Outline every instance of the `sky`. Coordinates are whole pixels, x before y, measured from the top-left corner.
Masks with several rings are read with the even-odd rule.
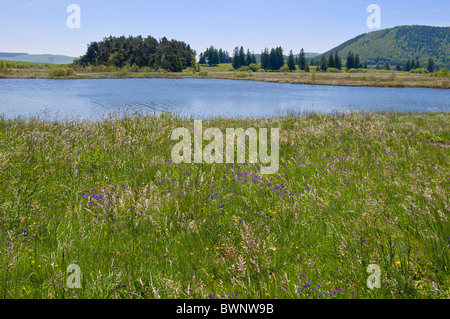
[[[199,53],[211,45],[231,52],[237,45],[258,53],[266,47],[282,46],[285,51],[293,50],[296,54],[302,47],[307,52],[322,53],[360,34],[378,30],[368,27],[367,20],[372,13],[366,10],[371,3],[380,6],[381,29],[404,25],[450,26],[450,0],[444,0],[307,0],[207,0],[129,0],[125,1],[105,0],[0,0],[0,52],[22,52],[32,54],[59,54],[77,57],[84,54],[89,43],[99,41],[108,36],[150,35],[158,39],[165,36],[169,39],[174,39],[186,42]],[[67,12],[67,8],[71,3],[80,7],[80,28],[69,28],[66,21],[73,12]]]

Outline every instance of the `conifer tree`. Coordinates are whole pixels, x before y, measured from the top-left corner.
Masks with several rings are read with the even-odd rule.
[[[294,56],[292,50],[291,50],[288,57],[287,65],[290,71],[295,71],[296,69],[295,61]]]
[[[301,70],[305,70],[306,68],[306,57],[304,49],[302,48],[299,55],[299,69]]]
[[[429,58],[428,60],[427,69],[430,72],[434,72],[435,68],[435,64],[433,58]]]
[[[330,55],[328,59],[328,67],[331,68],[335,68],[335,63],[333,55],[330,52]]]

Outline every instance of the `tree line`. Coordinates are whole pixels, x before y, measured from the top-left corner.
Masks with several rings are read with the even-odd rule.
[[[98,65],[113,66],[120,68],[127,66],[133,66],[139,68],[144,67],[148,67],[156,69],[160,68],[174,72],[181,72],[188,67],[195,67],[196,62],[195,57],[196,53],[185,42],[173,40],[168,40],[165,36],[159,41],[149,35],[145,40],[142,36],[135,37],[131,36],[127,37],[123,36],[119,37],[114,37],[110,36],[99,42],[93,42],[88,45],[86,54],[73,62],[77,65],[83,67],[91,65],[98,66]]]
[[[222,63],[231,63],[232,61],[231,57],[229,55],[228,51],[223,50],[214,48],[214,46],[211,46],[211,47],[205,50],[205,52],[200,53],[198,63],[202,65],[215,66]]]

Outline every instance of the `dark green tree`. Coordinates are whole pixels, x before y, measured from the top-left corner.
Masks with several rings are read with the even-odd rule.
[[[342,67],[342,63],[341,58],[338,53],[336,50],[334,59],[335,67],[335,68],[339,69],[340,71]]]
[[[327,70],[327,65],[325,57],[322,55],[320,60],[319,63],[319,67],[322,72],[328,71]]]
[[[334,59],[333,54],[330,53],[328,60],[328,67],[331,68],[335,68],[335,63]]]
[[[287,65],[290,71],[295,71],[296,69],[295,61],[294,56],[292,50],[291,50],[288,57]]]
[[[239,67],[246,65],[246,58],[244,48],[241,46],[239,50]]]
[[[357,68],[355,66],[355,57],[352,52],[348,52],[346,64],[347,69],[349,70],[353,68]]]
[[[306,62],[307,64],[306,55],[304,49],[302,48],[300,52],[298,62],[300,71],[301,70],[305,70],[306,68]]]
[[[433,58],[429,58],[428,60],[427,69],[430,72],[434,72],[435,68],[435,64]]]
[[[239,53],[239,48],[237,47],[235,47],[233,54],[232,61],[232,65],[234,69],[238,69],[242,66],[240,64]]]
[[[270,62],[269,51],[266,47],[261,53],[261,68],[265,70],[269,70],[270,68]]]

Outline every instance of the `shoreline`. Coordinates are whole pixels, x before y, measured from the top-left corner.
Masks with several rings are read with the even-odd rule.
[[[205,76],[185,72],[181,73],[138,73],[130,72],[118,74],[114,72],[104,72],[80,73],[70,76],[61,76],[59,77],[51,76],[46,72],[37,72],[33,74],[28,73],[26,74],[20,73],[0,75],[0,79],[59,79],[63,80],[72,79],[177,79],[219,79],[253,81],[270,83],[341,86],[354,87],[380,87],[403,88],[421,88],[444,89],[450,89],[450,81],[446,78],[435,78],[428,75],[419,74],[385,73],[316,73],[316,80],[311,80],[311,73],[286,73],[262,72],[248,73],[249,76],[236,77],[234,72],[210,72]]]

